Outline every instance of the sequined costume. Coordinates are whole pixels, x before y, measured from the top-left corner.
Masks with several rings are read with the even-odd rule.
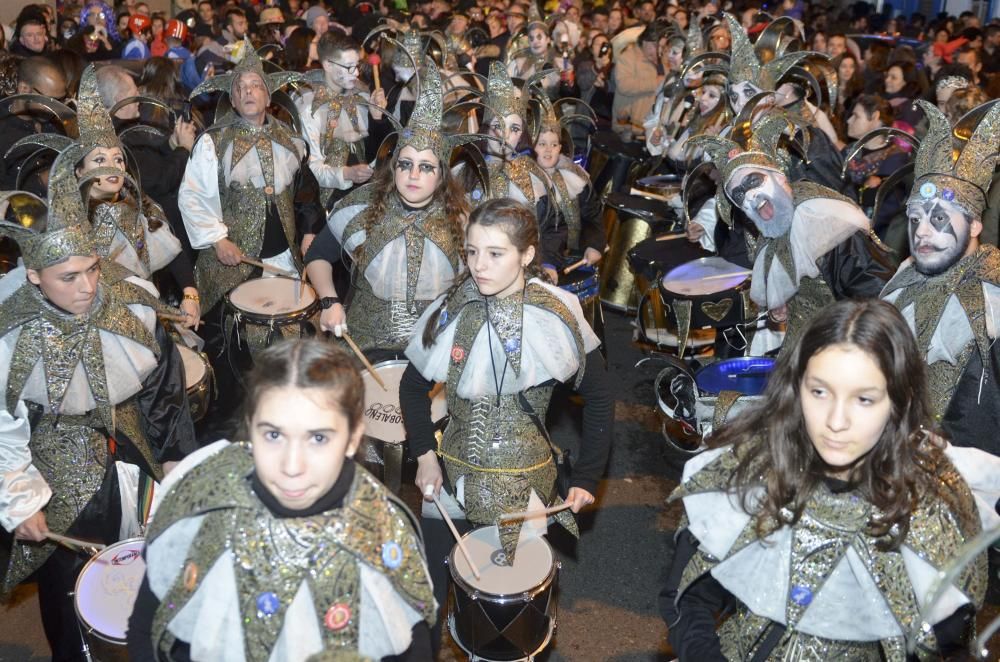
[[[682,500],[685,513],[666,589],[661,595],[661,609],[671,631],[670,640],[681,659],[776,660],[907,660],[907,638],[915,638],[917,659],[939,659],[937,647],[954,645],[949,621],[963,622],[973,608],[981,605],[986,583],[986,558],[982,554],[966,567],[929,612],[930,627],[923,628],[919,617],[937,573],[950,566],[962,545],[998,518],[989,505],[978,509],[972,490],[949,459],[941,454],[925,476],[926,486],[912,512],[907,533],[897,550],[883,550],[867,527],[878,510],[846,482],[832,479],[820,483],[809,498],[798,521],[758,538],[758,516],[745,512],[729,483],[738,460],[731,446],[710,450],[687,462],[682,483],[671,498]],[[718,600],[736,610],[716,632],[711,607]],[[764,485],[751,488],[751,494],[760,494]],[[965,631],[955,637],[961,645]]]
[[[330,216],[329,225],[334,236],[355,259],[354,289],[347,311],[347,323],[356,342],[364,349],[402,350],[413,333],[416,321],[430,303],[449,288],[461,268],[461,245],[448,213],[439,202],[420,209],[406,209],[397,194],[389,194],[382,219],[372,219],[365,198],[374,193],[369,185],[343,200],[343,205]]]
[[[344,177],[344,167],[369,162],[378,146],[368,144],[370,115],[368,104],[370,97],[369,93],[353,90],[341,95],[335,94],[322,79],[323,70],[318,70],[309,75],[312,88],[304,91],[295,99],[302,125],[302,133],[309,145],[309,165],[321,188],[321,200],[325,206],[334,192],[350,189],[354,184]]]
[[[467,280],[451,295],[430,307],[415,328],[422,331],[433,310],[442,308],[434,344],[425,348],[419,332],[406,348],[411,370],[430,382],[446,382],[450,421],[436,449],[450,483],[449,493],[456,496],[468,521],[478,525],[493,525],[503,513],[525,510],[532,491],[547,505],[559,502],[553,451],[542,428],[554,384],[571,380],[577,387],[591,370],[604,371],[597,348],[600,343],[582,316],[578,301],[573,295],[537,280],[530,280],[524,291],[501,298],[483,297],[472,280]],[[592,491],[605,463],[610,441],[610,421],[598,421],[593,429],[585,429],[579,472],[575,466],[573,478]],[[405,382],[400,397],[413,457],[433,449],[433,439],[420,426],[421,412],[411,410],[404,397]],[[512,559],[521,525],[519,520],[500,525],[500,537],[508,557]],[[564,510],[555,519],[576,535],[578,530],[572,516]]]
[[[191,660],[376,660],[408,651],[413,625],[433,621],[436,609],[420,540],[408,509],[362,468],[348,459],[333,490],[339,497],[333,506],[315,513],[275,512],[273,498],[256,478],[250,444],[216,442],[181,464],[152,520],[146,553],[147,573],[143,590],[152,591],[152,603],[147,605],[141,594],[142,609],[154,614],[133,614],[133,620],[148,621],[153,647],[165,657],[179,644],[186,644]]]

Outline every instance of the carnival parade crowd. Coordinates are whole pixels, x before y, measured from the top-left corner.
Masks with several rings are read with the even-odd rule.
[[[549,647],[557,623],[558,565],[544,534],[553,523],[579,538],[578,513],[594,507],[614,440],[615,388],[607,370],[606,314],[632,318],[635,343],[662,365],[650,397],[664,422],[664,441],[687,459],[674,500],[684,511],[657,594],[672,653],[679,661],[998,659],[978,638],[976,614],[1000,601],[1000,513],[1000,185],[1000,24],[967,11],[956,17],[812,2],[516,0],[202,0],[168,15],[137,1],[68,0],[25,7],[0,36],[0,591],[33,581],[52,660],[434,660],[447,633],[470,660],[528,660]],[[576,401],[581,443],[572,458],[549,434],[550,403]],[[405,474],[424,498],[415,514],[399,496]]]

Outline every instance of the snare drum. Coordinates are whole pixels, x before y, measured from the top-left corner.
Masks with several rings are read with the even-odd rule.
[[[464,556],[454,547],[448,559],[452,583],[452,608],[449,618],[449,627],[454,640],[474,659],[497,661],[523,660],[537,654],[547,646],[554,630],[556,619],[556,595],[559,565],[549,544],[541,537],[525,540],[518,548],[514,566],[507,565],[496,526],[478,528],[464,535],[463,541],[481,578],[477,580]]]
[[[93,557],[83,567],[75,584],[74,605],[84,638],[89,646],[93,659],[103,662],[127,661],[126,634],[130,615],[145,573],[145,563],[143,558],[144,540],[140,538],[132,538],[109,546]]]
[[[632,188],[646,194],[667,200],[681,194],[682,183],[681,178],[675,175],[654,175],[637,179],[633,184]]]
[[[309,321],[318,308],[317,297],[312,287],[301,281],[285,277],[267,277],[248,280],[234,288],[226,297],[226,303],[241,331],[245,332],[252,348],[264,347],[271,344],[276,337],[299,337],[315,333]]]
[[[692,328],[727,328],[744,322],[749,312],[750,303],[748,290],[750,270],[718,257],[701,258],[672,269],[660,282],[660,295],[668,311],[668,318],[676,325],[683,339]]]
[[[572,293],[579,299],[585,318],[592,328],[598,328],[594,325],[598,320],[600,313],[599,291],[600,287],[599,268],[593,265],[583,265],[566,274],[560,268],[558,275],[560,288]],[[563,267],[569,266],[572,262]]]
[[[177,344],[177,348],[181,358],[184,371],[186,388],[192,420],[197,421],[204,417],[207,412],[211,397],[211,368],[206,356],[184,345]]]
[[[406,359],[394,359],[373,364],[373,368],[387,388],[382,388],[367,369],[361,371],[365,391],[364,416],[366,442],[363,456],[369,465],[382,465],[382,481],[392,491],[398,493],[401,486],[401,478],[404,443],[406,439],[399,399],[399,389],[402,376],[409,363]],[[437,425],[447,417],[447,404],[443,385],[431,392],[431,418]]]
[[[675,231],[678,226],[672,211],[664,202],[638,196],[619,193],[613,193],[607,196],[605,209],[606,219],[610,221],[609,250],[603,261],[604,276],[600,286],[600,298],[603,304],[627,313],[636,310],[639,298],[634,275],[629,269],[627,255],[637,244],[655,234],[662,234]]]

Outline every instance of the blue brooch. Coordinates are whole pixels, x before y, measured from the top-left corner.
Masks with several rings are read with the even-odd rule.
[[[396,569],[402,564],[403,558],[403,551],[399,544],[393,541],[383,543],[381,553],[383,564],[390,569]]]
[[[479,200],[481,199],[483,194],[481,193],[483,192],[478,189],[474,189],[471,194],[472,198],[475,200]]]
[[[439,326],[442,327],[446,325],[449,318],[448,310],[442,310],[439,316],[438,323]]]
[[[277,595],[273,592],[264,592],[259,595],[256,600],[256,604],[259,614],[269,616],[275,613],[281,605]]]
[[[404,139],[408,140],[412,138],[414,133],[412,129],[408,128],[403,130],[402,135]]]
[[[948,202],[954,201],[955,197],[955,191],[949,188],[944,188],[942,191],[942,198],[946,201],[950,201]]]
[[[919,189],[920,194],[923,198],[928,199],[934,197],[937,192],[936,186],[931,182],[925,182]]]
[[[516,352],[520,349],[521,345],[521,341],[519,337],[511,338],[504,343],[504,348],[507,353],[512,353]]]
[[[790,594],[791,600],[796,604],[803,607],[809,605],[813,598],[813,593],[808,587],[799,585],[792,587]]]

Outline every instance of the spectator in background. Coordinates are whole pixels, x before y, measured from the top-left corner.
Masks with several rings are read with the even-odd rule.
[[[211,29],[213,36],[219,33],[216,16],[213,4],[210,0],[202,0],[197,4],[198,22],[207,26]]]
[[[114,58],[115,50],[104,26],[87,25],[67,43],[67,48],[77,53],[88,62]]]
[[[30,5],[21,10],[15,24],[14,39],[10,49],[11,54],[28,57],[45,53],[48,49],[49,36],[46,16],[36,5]]]
[[[847,52],[847,36],[841,33],[837,33],[830,36],[827,41],[827,52],[831,58],[835,58]]]
[[[923,116],[921,111],[913,106],[913,102],[924,96],[920,86],[917,68],[911,62],[898,62],[889,66],[885,74],[884,85],[884,97],[893,108],[894,114],[897,120],[904,122],[914,129],[919,126]]]
[[[163,14],[159,12],[151,16],[151,26],[152,38],[149,44],[149,49],[152,56],[157,57],[164,56],[168,48],[166,41],[165,28],[166,20]]]
[[[972,74],[972,83],[978,87],[982,82],[980,76],[983,66],[981,51],[977,49],[970,44],[967,44],[959,49],[955,57],[956,63],[968,67]]]
[[[286,41],[285,46],[284,60],[285,68],[289,70],[302,72],[312,68],[317,68],[318,64],[312,53],[316,34],[313,30],[305,27],[300,27],[295,29]]]
[[[306,12],[304,16],[307,28],[311,29],[315,34],[317,39],[323,35],[329,28],[329,17],[325,7],[321,4],[309,8]]]
[[[147,15],[137,13],[130,16],[128,23],[128,31],[132,38],[126,44],[122,52],[122,59],[145,60],[152,56],[148,44],[152,37],[152,21]]]
[[[662,85],[669,67],[666,58],[662,28],[656,24],[647,26],[641,33],[637,42],[626,47],[616,59],[613,76],[615,90],[613,104],[614,130],[622,136],[625,141],[633,140],[633,126],[639,126],[650,112],[657,93]]]
[[[982,104],[987,103],[990,99],[984,91],[977,87],[968,86],[963,88],[955,89],[953,91],[944,105],[943,111],[953,125],[972,109]]]
[[[76,98],[79,85],[83,72],[87,64],[85,58],[75,51],[70,49],[59,49],[50,53],[46,56],[62,71],[66,82],[67,99]]]
[[[164,33],[168,49],[166,53],[166,58],[186,61],[192,57],[192,52],[185,46],[189,33],[189,29],[185,23],[177,19],[171,19],[167,24]]]
[[[224,26],[218,42],[224,45],[237,43],[242,41],[249,31],[249,23],[245,11],[237,7],[231,7],[225,12]]]
[[[837,70],[839,86],[836,105],[830,118],[836,129],[839,137],[843,141],[847,134],[846,120],[850,114],[856,99],[863,91],[864,84],[859,62],[851,52],[846,51],[831,62]]]
[[[983,73],[990,75],[1000,73],[1000,25],[994,24],[990,24],[985,29],[982,53],[983,59]]]

